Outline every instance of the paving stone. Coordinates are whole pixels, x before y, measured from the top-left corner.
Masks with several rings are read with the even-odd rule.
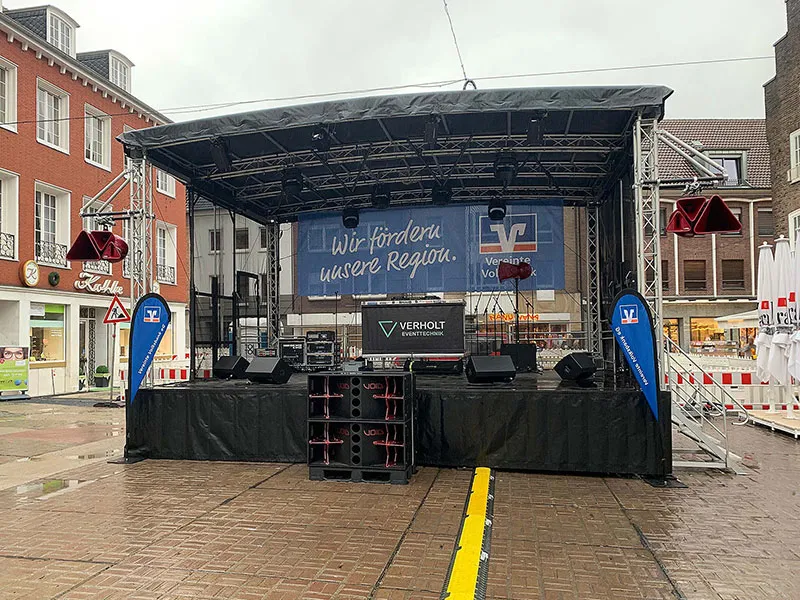
[[[424,533],[415,533],[411,532],[403,541],[397,553],[393,558],[384,578],[381,583],[381,587],[433,593],[441,592],[449,568],[455,545],[455,538]]]
[[[65,561],[15,558],[0,557],[0,598],[51,598],[63,593],[84,582],[108,567],[108,565]]]

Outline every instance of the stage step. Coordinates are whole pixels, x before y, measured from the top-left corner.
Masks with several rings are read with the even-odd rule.
[[[359,469],[325,466],[309,466],[309,479],[313,481],[338,481],[374,483],[407,484],[413,473],[413,466],[409,466],[399,469]]]

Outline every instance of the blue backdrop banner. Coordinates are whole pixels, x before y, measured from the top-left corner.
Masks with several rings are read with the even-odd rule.
[[[615,299],[612,318],[612,328],[617,342],[644,394],[655,419],[659,419],[658,403],[659,385],[656,347],[651,313],[642,296],[633,290],[624,290]]]
[[[564,208],[561,199],[521,204],[509,203],[506,218],[498,223],[488,219],[486,205],[435,207],[362,211],[358,229],[343,228],[340,214],[300,216],[297,264],[299,295],[313,295],[443,292],[448,291],[489,291],[498,289],[497,268],[500,261],[531,263],[534,276],[520,283],[520,289],[564,289]]]
[[[169,325],[171,316],[167,302],[158,294],[147,294],[137,303],[131,319],[129,369],[129,388],[128,392],[129,404],[133,405],[136,395],[156,353],[158,347]]]

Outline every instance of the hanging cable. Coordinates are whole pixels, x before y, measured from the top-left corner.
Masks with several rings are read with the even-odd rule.
[[[447,0],[442,0],[445,13],[447,17],[457,55],[464,79],[464,89],[466,89],[468,83],[472,84],[473,88],[477,89],[474,81],[470,79],[467,75],[464,64],[457,37],[447,3]]]

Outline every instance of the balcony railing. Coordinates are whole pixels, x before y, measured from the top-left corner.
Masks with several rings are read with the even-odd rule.
[[[8,233],[0,233],[0,257],[4,258],[15,259],[15,235]]]
[[[68,249],[66,245],[51,242],[39,241],[35,244],[36,258],[37,262],[49,265],[63,267],[67,267],[67,261],[66,257]]]
[[[175,284],[175,267],[168,265],[161,264],[157,264],[157,281],[161,283]]]
[[[96,261],[85,261],[83,264],[83,270],[88,272],[111,275],[112,273],[112,267],[111,263],[101,260]]]

